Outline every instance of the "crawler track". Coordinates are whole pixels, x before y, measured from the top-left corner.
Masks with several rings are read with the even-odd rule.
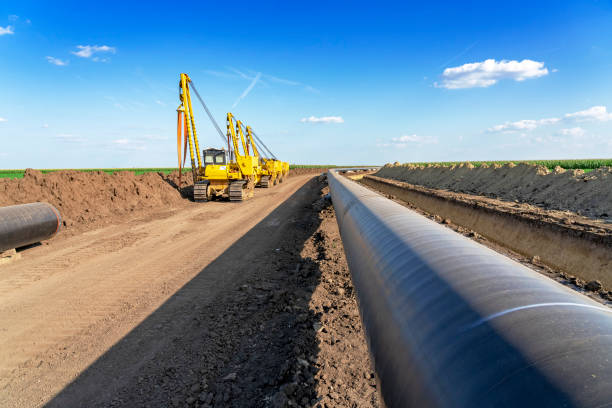
[[[207,192],[209,183],[203,183],[202,182],[194,184],[193,197],[195,202],[204,202],[208,201],[208,199]]]
[[[245,181],[235,181],[230,183],[229,188],[229,200],[232,201],[243,201],[245,197],[244,189]]]
[[[269,188],[270,186],[270,176],[262,176],[260,183],[260,187],[263,188]]]

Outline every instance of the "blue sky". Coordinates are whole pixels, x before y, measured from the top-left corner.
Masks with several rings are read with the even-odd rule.
[[[277,156],[292,163],[375,164],[396,161],[480,160],[612,157],[612,1],[492,2],[488,1],[430,2],[182,2],[171,4],[167,2],[59,2],[37,1],[1,2],[0,11],[0,168],[140,167],[176,165],[176,114],[179,72],[188,73],[223,128],[225,115],[229,110],[255,129]],[[195,107],[201,146],[218,146],[219,139],[201,108]]]

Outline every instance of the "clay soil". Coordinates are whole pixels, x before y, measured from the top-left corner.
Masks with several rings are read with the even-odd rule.
[[[549,210],[570,211],[580,215],[612,222],[612,167],[603,167],[587,173],[581,170],[565,170],[559,167],[552,172],[544,167],[526,163],[488,166],[484,165],[476,168],[469,163],[450,167],[438,166],[386,165],[375,175],[430,188],[468,194],[479,195],[506,201],[531,204]]]
[[[55,206],[59,211],[63,220],[63,234],[72,234],[115,223],[153,214],[165,210],[174,210],[188,204],[185,198],[190,198],[193,182],[192,173],[186,173],[182,176],[180,190],[178,171],[167,175],[163,173],[147,173],[140,176],[126,170],[110,174],[103,172],[60,171],[44,174],[37,170],[27,169],[22,179],[0,178],[0,207],[4,206],[34,202],[46,202]],[[295,169],[290,171],[289,177],[311,174],[319,174],[326,169]]]
[[[0,204],[5,205],[41,199],[60,207],[67,225],[60,235],[44,245],[21,251],[21,259],[0,266],[0,400],[4,406],[93,407],[362,407],[378,406],[378,394],[334,213],[326,195],[325,178],[296,174],[272,189],[257,189],[254,198],[239,204],[223,202],[194,203],[181,196],[176,187],[178,175],[112,175],[65,172],[42,176],[31,170],[23,180],[0,183]]]

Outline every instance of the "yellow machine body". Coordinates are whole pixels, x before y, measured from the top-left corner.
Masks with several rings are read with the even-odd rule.
[[[275,159],[266,158],[261,156],[256,145],[253,132],[251,126],[246,126],[246,133],[247,147],[251,148],[255,155],[259,157],[259,167],[260,177],[257,186],[263,187],[267,187],[275,185],[280,182],[282,182],[289,172],[289,164]]]
[[[182,166],[186,158],[186,151],[188,145],[194,184],[193,196],[195,201],[207,201],[215,197],[228,198],[232,201],[240,201],[252,197],[255,186],[261,184],[262,177],[273,178],[281,181],[288,171],[288,163],[285,167],[281,162],[275,159],[266,159],[260,156],[253,138],[250,127],[247,127],[247,135],[243,134],[242,123],[229,112],[226,119],[227,130],[226,135],[227,149],[207,149],[200,153],[192,106],[190,88],[191,80],[187,74],[181,72],[180,76],[179,89],[180,105],[177,109],[178,116],[177,123],[177,141],[179,165],[179,186],[181,182]],[[183,141],[185,158],[181,154],[181,141]],[[196,91],[198,98],[204,103]]]

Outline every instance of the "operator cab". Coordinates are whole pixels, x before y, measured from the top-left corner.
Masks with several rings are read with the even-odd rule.
[[[204,166],[211,165],[225,165],[227,162],[225,149],[218,149],[210,148],[203,151],[204,161]]]

